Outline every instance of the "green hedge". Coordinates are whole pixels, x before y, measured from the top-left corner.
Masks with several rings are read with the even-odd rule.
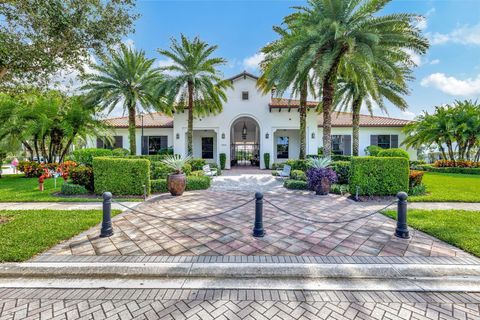
[[[101,194],[106,191],[110,192],[114,195],[143,195],[144,191],[143,186],[145,185],[147,190],[147,194],[150,194],[150,161],[143,159],[135,159],[104,157],[97,157],[93,159],[94,181],[94,189],[96,194]]]
[[[284,185],[284,187],[288,189],[303,190],[308,190],[308,184],[306,181],[296,180],[285,180]]]
[[[385,149],[379,152],[377,156],[380,157],[403,157],[409,160],[410,158],[410,157],[407,151],[404,150],[399,148],[393,148],[389,149]]]
[[[62,183],[61,192],[64,195],[84,195],[89,193],[89,192],[84,186],[71,183],[67,182]]]
[[[435,167],[432,165],[417,165],[416,167],[418,171],[419,170],[431,172],[450,173],[463,174],[467,174],[480,175],[480,168],[472,168],[450,167]]]
[[[264,161],[265,167],[266,169],[270,169],[270,153],[264,153]]]
[[[351,161],[352,156],[344,155],[332,155],[331,159],[333,160],[331,161]]]
[[[224,170],[225,169],[226,161],[226,154],[224,153],[220,153],[219,157],[221,170]]]
[[[83,149],[80,149],[73,151],[73,159],[75,162],[89,166],[93,166],[93,158],[96,157],[106,157],[113,156],[113,151],[108,149],[94,148],[87,148]]]
[[[350,169],[351,162],[349,161],[335,161],[330,166],[335,172],[337,174],[338,184],[347,184],[349,183]]]
[[[307,181],[306,173],[300,170],[292,170],[290,174],[290,178],[294,180],[296,180]]]
[[[349,189],[353,195],[356,191],[358,185],[359,189],[359,195],[379,196],[388,195],[394,195],[401,191],[407,192],[409,187],[409,163],[406,158],[392,157],[385,158],[383,157],[352,157],[351,166]]]
[[[131,155],[127,156],[127,158],[134,159],[146,159],[150,161],[160,161],[164,159],[165,159],[166,155],[162,155],[156,154],[158,155]]]
[[[188,176],[187,179],[186,191],[200,190],[204,190],[209,188],[211,183],[210,177],[202,176]],[[168,192],[167,182],[166,179],[151,180],[151,189],[153,193],[164,193]]]

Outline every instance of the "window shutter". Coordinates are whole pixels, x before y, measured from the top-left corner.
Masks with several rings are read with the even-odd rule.
[[[390,136],[391,148],[398,148],[399,143],[398,139],[399,139],[398,135],[392,135]]]
[[[351,155],[352,151],[352,140],[351,135],[344,135],[343,138],[343,145],[344,155]]]
[[[370,138],[370,145],[374,146],[378,146],[378,135],[371,135]]]
[[[103,140],[99,137],[97,137],[97,143],[96,141],[97,148],[104,148],[104,144]]]
[[[143,136],[142,139],[142,155],[148,155],[149,143],[149,137],[147,136]]]
[[[114,143],[115,148],[123,148],[123,136],[115,136],[115,145]]]

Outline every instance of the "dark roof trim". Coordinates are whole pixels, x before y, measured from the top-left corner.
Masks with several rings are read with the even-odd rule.
[[[225,80],[229,81],[233,81],[235,80],[243,77],[245,79],[247,77],[249,77],[255,80],[257,80],[260,78],[252,74],[247,72],[248,71],[243,71],[243,72]]]

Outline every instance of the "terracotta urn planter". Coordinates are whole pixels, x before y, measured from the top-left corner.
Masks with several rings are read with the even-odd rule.
[[[324,179],[323,177],[318,185],[317,184],[316,191],[315,189],[317,195],[328,195],[330,191],[331,185],[331,184],[330,180],[326,177],[324,177]]]
[[[168,189],[172,196],[181,196],[184,192],[186,188],[186,178],[185,174],[181,173],[179,174],[170,174],[167,179],[167,183]]]

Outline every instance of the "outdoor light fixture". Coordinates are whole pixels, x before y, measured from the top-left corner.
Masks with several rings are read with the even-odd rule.
[[[315,139],[315,134],[313,131],[311,135],[312,139]]]
[[[221,136],[222,139],[225,139],[225,133],[222,133]]]
[[[269,133],[266,133],[265,135],[265,139],[269,139]]]
[[[180,139],[180,134],[178,133],[177,132],[176,137],[177,140]]]
[[[245,140],[246,140],[247,136],[247,129],[245,121],[244,124],[242,131],[242,139]]]

